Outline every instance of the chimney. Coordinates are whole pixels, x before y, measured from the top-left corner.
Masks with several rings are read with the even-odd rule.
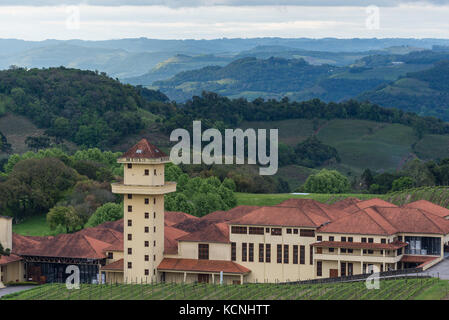
[[[12,218],[10,217],[0,216],[0,242],[2,245],[4,249],[11,249],[12,251]]]

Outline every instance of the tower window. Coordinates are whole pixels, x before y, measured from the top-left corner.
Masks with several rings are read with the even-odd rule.
[[[154,212],[154,220],[156,217],[156,212]]]
[[[145,261],[149,261],[149,255],[145,255],[144,258]]]
[[[128,194],[127,197],[128,199],[132,199],[132,194]]]
[[[147,212],[145,212],[145,219],[148,219],[149,217],[149,213]]]
[[[155,168],[154,170],[154,174],[156,177],[157,173],[157,170]]]
[[[156,204],[156,198],[154,198],[154,204]]]
[[[132,225],[132,220],[128,220],[128,226],[131,227]]]
[[[132,240],[132,234],[128,234],[128,240]]]
[[[149,241],[145,241],[144,244],[145,247],[149,247]]]
[[[154,255],[153,258],[154,261],[156,261],[156,255]]]
[[[128,269],[131,269],[132,267],[132,262],[128,262]]]
[[[145,275],[148,276],[149,274],[149,270],[147,269],[145,269]]]
[[[154,226],[154,232],[156,232],[156,226]]]
[[[149,204],[149,198],[145,198],[144,202],[145,204]]]
[[[149,174],[149,169],[145,169],[145,176],[148,176]]]
[[[149,231],[149,227],[147,226],[145,226],[144,231],[146,233],[150,232]]]
[[[132,168],[132,164],[130,163],[128,163],[127,166],[128,169],[131,169]]]
[[[129,255],[133,254],[132,253],[132,248],[128,248],[128,250],[127,250]]]
[[[154,239],[154,247],[156,247],[156,241]]]
[[[132,212],[132,207],[130,204],[128,207],[128,212]]]

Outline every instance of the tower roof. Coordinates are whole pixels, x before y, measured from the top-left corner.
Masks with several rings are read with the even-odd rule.
[[[122,155],[120,158],[135,159],[152,159],[167,158],[168,156],[160,149],[147,141],[145,138],[141,140]]]

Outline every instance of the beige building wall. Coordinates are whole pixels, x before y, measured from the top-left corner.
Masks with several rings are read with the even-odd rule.
[[[178,246],[178,254],[176,258],[194,259],[198,259],[198,244],[209,244],[209,260],[222,260],[231,261],[231,247],[230,243],[225,243],[203,242],[183,241],[179,241]]]
[[[216,273],[184,272],[165,272],[165,281],[168,283],[182,283],[185,279],[185,283],[193,283],[198,281],[198,274],[209,274],[209,283],[212,284],[212,283],[219,284],[220,282],[220,273]],[[239,275],[223,274],[223,284],[230,284],[241,283],[241,276]]]
[[[0,242],[2,245],[4,249],[12,249],[12,219],[13,218],[0,216]]]
[[[265,231],[263,235],[230,233],[230,241],[236,243],[236,263],[240,264],[251,270],[251,273],[247,276],[246,281],[251,282],[274,282],[293,281],[313,279],[314,273],[313,264],[310,263],[310,245],[316,241],[316,237],[308,237],[300,236],[300,229],[307,230],[315,230],[310,228],[290,227],[282,227],[282,235],[272,235],[271,228],[280,228],[277,226],[252,226],[255,227],[263,227]],[[254,243],[254,262],[242,260],[242,243]],[[298,245],[298,264],[293,263],[293,246]],[[270,243],[271,251],[271,262],[266,262],[266,245]],[[281,245],[282,250],[281,263],[277,261],[277,245]],[[263,262],[259,262],[259,244],[263,244]],[[288,245],[288,263],[284,263],[284,253],[285,245]],[[300,247],[304,245],[304,264],[301,264],[300,255]],[[291,229],[292,233],[288,234],[286,229]],[[298,234],[294,234],[294,229],[298,229]],[[266,232],[267,227],[270,232]]]
[[[10,264],[0,266],[0,281],[4,284],[6,284],[10,282],[19,282],[24,281],[24,266],[22,262],[23,261],[15,261],[17,262],[8,263]]]
[[[124,165],[124,185],[140,185],[144,186],[149,185],[156,186],[160,186],[164,185],[165,163],[155,164],[150,164],[132,163],[132,167],[128,168],[127,164]],[[148,175],[145,175],[145,170],[148,170]]]

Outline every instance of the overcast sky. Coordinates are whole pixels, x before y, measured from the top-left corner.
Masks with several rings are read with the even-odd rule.
[[[68,0],[0,0],[0,38],[16,38],[30,40],[59,39],[79,39],[94,40],[139,37],[166,39],[207,39],[227,37],[309,37],[314,38],[331,37],[346,38],[359,37],[364,38],[381,37],[449,38],[449,0],[416,1],[384,0],[347,0],[189,0],[185,1],[173,0],[88,0],[84,1]]]

